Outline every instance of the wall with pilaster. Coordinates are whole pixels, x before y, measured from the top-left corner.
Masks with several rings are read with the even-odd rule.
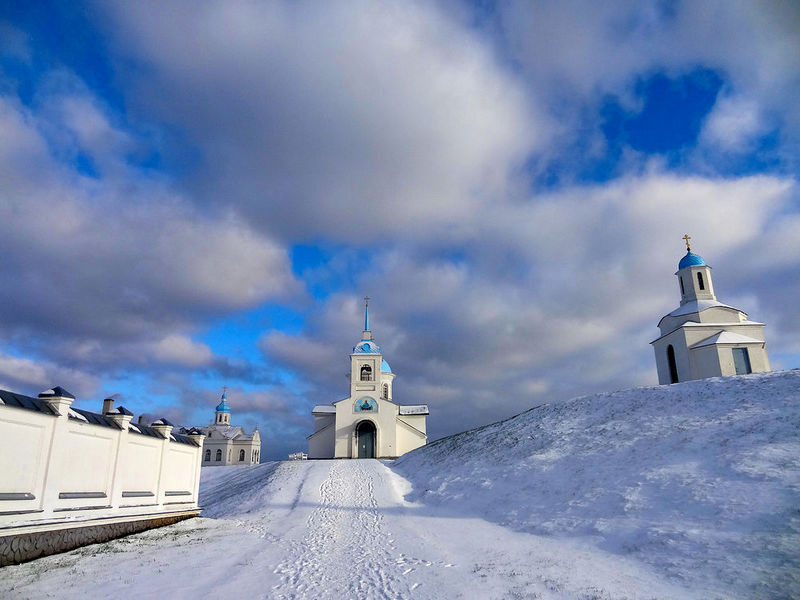
[[[178,511],[197,510],[203,435],[190,435],[188,443],[176,441],[170,425],[153,426],[154,435],[145,435],[129,430],[130,415],[121,413],[104,415],[117,426],[104,426],[68,417],[71,400],[59,399],[51,404],[60,415],[56,416],[0,403],[0,537],[15,534],[15,528],[35,526],[53,529],[84,520],[154,517]]]

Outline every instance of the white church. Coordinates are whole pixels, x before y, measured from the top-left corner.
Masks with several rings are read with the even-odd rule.
[[[314,406],[312,413],[315,418],[315,432],[308,437],[309,450],[308,459],[347,458],[395,458],[427,443],[426,420],[429,411],[427,405],[400,405],[393,402],[393,381],[395,376],[372,336],[369,323],[369,298],[365,298],[365,322],[361,340],[355,345],[350,356],[350,393],[348,397],[328,405]]]
[[[668,384],[711,377],[766,372],[770,371],[763,330],[765,324],[749,320],[745,312],[717,301],[711,275],[711,269],[699,255],[692,253],[689,243],[690,236],[684,235],[688,253],[680,260],[676,274],[678,278],[681,296],[679,307],[663,317],[658,324],[662,335],[652,342],[656,359],[659,384]]]
[[[247,434],[241,426],[231,425],[231,410],[227,400],[227,395],[224,389],[219,403],[216,407],[214,421],[206,427],[191,428],[201,432],[204,437],[204,450],[202,456],[202,467],[213,466],[244,465],[260,464],[261,435],[256,427],[252,434]]]

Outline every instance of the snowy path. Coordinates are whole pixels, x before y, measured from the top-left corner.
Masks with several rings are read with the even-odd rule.
[[[254,468],[215,468],[204,472],[201,497],[206,517],[22,565],[3,568],[0,589],[1,598],[118,598],[166,595],[172,598],[220,598],[236,597],[290,600],[505,598],[557,599],[692,598],[685,590],[671,586],[641,566],[584,544],[517,533],[473,517],[405,502],[403,496],[411,490],[407,481],[376,460],[318,461],[264,464]]]

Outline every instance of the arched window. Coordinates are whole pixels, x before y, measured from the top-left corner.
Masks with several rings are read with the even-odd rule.
[[[682,277],[683,276],[679,276],[679,278],[681,293],[683,296],[685,293],[684,283]]]
[[[207,462],[210,462],[211,458],[211,453],[210,449],[206,449],[205,454],[205,458],[203,459]]]
[[[242,449],[239,454],[239,461],[241,462],[245,460],[245,451]]]
[[[668,345],[667,352],[667,356],[669,365],[670,377],[670,383],[678,383],[679,379],[678,378],[677,368],[674,349],[672,345]]]
[[[704,290],[705,289],[704,280],[701,272],[698,271],[697,273],[698,285],[700,290]]]
[[[383,384],[383,397],[384,399],[388,399],[389,398],[388,385],[389,384]]]
[[[220,461],[222,460],[222,451],[221,449],[217,449],[215,456],[215,461],[219,462]]]
[[[372,368],[368,365],[362,365],[360,373],[360,377],[361,381],[372,381]]]

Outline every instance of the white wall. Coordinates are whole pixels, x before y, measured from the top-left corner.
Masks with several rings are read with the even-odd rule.
[[[162,513],[197,508],[203,435],[191,435],[191,443],[180,443],[171,439],[171,425],[153,427],[159,438],[129,431],[130,415],[105,415],[121,428],[104,426],[69,418],[68,413],[72,399],[61,398],[49,403],[61,414],[56,416],[0,403],[0,527],[26,524]]]

